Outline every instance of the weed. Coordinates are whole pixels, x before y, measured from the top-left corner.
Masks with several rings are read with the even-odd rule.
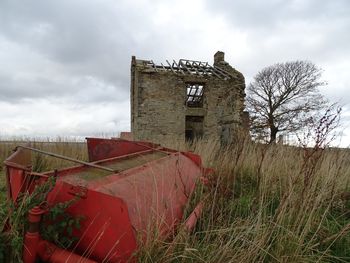
[[[37,186],[34,190],[32,194],[24,193],[20,194],[17,199],[16,204],[9,200],[5,204],[2,208],[6,215],[3,220],[3,229],[7,223],[10,227],[0,235],[3,242],[3,248],[8,253],[1,253],[3,254],[7,254],[7,260],[11,262],[21,262],[22,260],[23,241],[25,232],[28,226],[27,218],[29,210],[43,202],[45,200],[48,193],[54,185],[55,181],[54,177],[52,177],[45,183]]]
[[[29,210],[44,201],[48,193],[52,188],[54,184],[54,177],[51,177],[48,182],[37,186],[32,194],[24,193],[19,196],[15,204],[6,198],[5,175],[1,166],[0,169],[0,262],[22,262],[22,254],[24,234],[27,228],[27,219]],[[71,245],[71,239],[74,229],[80,228],[81,217],[73,217],[65,212],[66,208],[70,206],[73,201],[66,202],[55,205],[50,212],[43,217],[43,225],[49,225],[44,222],[51,222],[49,228],[41,227],[41,235],[51,241],[56,242],[57,245],[65,248]],[[36,142],[34,141],[30,143],[37,148],[49,151],[54,151],[60,154],[86,160],[87,156],[84,150],[86,146],[79,142],[60,141],[55,143],[49,141],[45,142]],[[37,172],[71,165],[72,163],[52,158],[48,158],[42,155],[34,154],[32,157],[33,171]],[[27,142],[21,141],[15,141],[13,142],[0,142],[0,159],[1,163],[9,156],[17,144],[27,144]]]
[[[195,153],[200,154],[205,166],[214,168],[215,173],[209,176],[207,186],[198,185],[185,212],[185,219],[200,200],[204,201],[203,212],[193,232],[189,234],[182,230],[182,224],[172,238],[166,241],[154,240],[136,252],[140,262],[318,262],[350,262],[350,225],[350,202],[347,198],[350,194],[350,151],[346,149],[334,149],[320,145],[310,148],[306,144],[302,147],[297,147],[278,145],[261,145],[246,141],[223,147],[216,141],[198,141],[190,146]],[[81,159],[87,158],[79,152],[83,151],[81,144],[58,142],[57,146],[51,145],[35,145],[50,151]],[[71,245],[55,233],[67,226],[76,224],[67,217],[63,223],[55,226],[43,234],[64,246]],[[12,241],[11,247],[20,248],[23,226],[19,223],[16,231],[11,237],[0,235],[0,252],[2,248],[1,244]],[[61,205],[57,211],[47,217],[47,221],[60,221],[65,205]],[[61,164],[48,159],[47,163],[40,161],[43,167],[56,168]],[[0,224],[7,215],[6,206],[2,201],[0,211]],[[175,148],[186,150],[187,145],[175,145]],[[326,142],[323,138],[319,137],[319,142]],[[326,131],[320,126],[319,131]],[[4,253],[0,254],[0,261]]]
[[[58,203],[51,207],[47,214],[44,215],[41,226],[40,231],[42,238],[46,240],[56,244],[60,247],[66,249],[70,248],[77,240],[77,238],[73,236],[73,231],[80,228],[80,224],[84,217],[82,216],[76,216],[74,217],[65,211],[73,204],[80,199],[76,198],[62,203]]]

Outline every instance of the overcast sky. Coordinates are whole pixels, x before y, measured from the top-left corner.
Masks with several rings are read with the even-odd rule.
[[[324,69],[323,78],[330,84],[321,91],[327,98],[345,105],[343,146],[350,146],[350,129],[346,121],[350,116],[350,112],[346,108],[350,101],[350,19],[350,1],[346,0],[193,0],[168,1],[163,0],[25,0],[0,0],[0,137],[17,136],[85,136],[130,130],[129,92],[130,88],[130,63],[132,54],[141,59],[151,59],[158,63],[181,58],[213,62],[213,54],[218,50],[225,51],[225,60],[245,75],[247,84],[260,69],[274,63],[300,59],[309,60]]]

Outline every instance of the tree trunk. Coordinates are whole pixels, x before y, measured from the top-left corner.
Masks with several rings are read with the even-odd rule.
[[[276,141],[277,134],[279,130],[278,129],[277,127],[273,126],[271,126],[270,129],[270,142],[268,143],[275,143]]]

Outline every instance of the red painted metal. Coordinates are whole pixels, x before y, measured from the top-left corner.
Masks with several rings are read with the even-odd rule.
[[[92,138],[86,138],[88,147],[88,151],[89,161],[92,162],[98,161],[104,159],[121,156],[138,152],[140,152],[154,148],[160,145],[147,142],[134,142],[126,140],[118,139],[114,139]]]
[[[128,213],[128,208],[123,200],[115,196],[98,192],[88,188],[78,190],[75,185],[67,183],[59,178],[55,188],[50,194],[48,198],[49,205],[70,200],[75,196],[81,196],[81,199],[72,205],[67,211],[74,215],[82,215],[85,217],[81,224],[81,229],[75,233],[79,237],[79,241],[74,251],[82,255],[91,255],[90,258],[100,262],[104,261],[111,262],[126,262],[137,248],[136,240]]]
[[[201,201],[195,208],[188,218],[187,219],[185,223],[185,226],[188,232],[192,232],[195,227],[198,220],[201,215],[203,208],[203,204]]]
[[[40,240],[37,251],[38,255],[43,262],[60,263],[78,263],[76,262],[83,263],[97,263],[97,261],[92,260],[69,251],[60,248],[53,244],[49,242],[44,240]],[[25,260],[24,263],[26,263]]]
[[[47,201],[49,206],[70,200],[75,197],[80,197],[66,211],[72,214],[85,216],[80,229],[73,233],[79,239],[72,252],[55,249],[60,254],[74,255],[99,262],[132,262],[136,260],[132,255],[138,247],[137,238],[143,244],[156,238],[163,239],[174,233],[176,227],[183,217],[183,211],[194,189],[196,183],[207,170],[203,168],[200,157],[192,153],[184,153],[161,147],[155,144],[144,142],[134,142],[123,140],[88,138],[87,142],[90,161],[99,166],[112,168],[113,172],[86,165],[80,165],[57,170],[55,174],[57,178],[55,186],[48,196]],[[7,166],[10,197],[15,200],[20,192],[32,191],[36,185],[41,183],[51,176],[54,176],[54,172],[34,173],[30,171],[28,161],[28,150],[17,149],[17,152],[10,156],[5,162]],[[186,226],[189,230],[193,229],[203,207],[199,204],[186,222]],[[43,247],[50,247],[46,241],[39,241],[39,236],[28,235],[28,240],[33,239],[35,244],[41,243],[27,251],[39,249],[41,254],[45,255]],[[56,262],[56,256],[51,256],[48,262]],[[32,262],[30,257],[25,263]]]
[[[33,233],[27,232],[25,235],[24,239],[23,252],[23,262],[26,263],[34,263],[37,259],[37,250],[40,238],[39,232],[35,232]]]
[[[24,238],[23,257],[23,261],[26,263],[33,263],[36,261],[37,255],[38,246],[40,238],[39,231],[39,224],[41,220],[42,214],[43,214],[47,211],[46,210],[44,206],[36,206],[30,210],[28,214],[29,229],[27,231]]]
[[[29,211],[28,216],[29,228],[25,234],[23,252],[23,263],[32,263],[36,262],[38,257],[45,262],[62,263],[60,262],[70,263],[81,262],[92,263],[97,262],[81,256],[69,251],[62,249],[51,243],[40,238],[39,229],[39,224],[41,220],[42,215],[47,212],[47,208],[46,203],[39,206],[36,206]]]

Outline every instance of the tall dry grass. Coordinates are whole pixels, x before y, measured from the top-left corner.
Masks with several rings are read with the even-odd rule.
[[[87,161],[87,149],[86,144],[82,141],[63,137],[59,137],[52,140],[48,139],[43,141],[43,140],[38,141],[34,139],[18,139],[10,141],[0,141],[0,162],[3,167],[3,161],[12,153],[16,146],[21,145],[26,145],[35,148],[69,157],[75,158],[81,160]],[[33,163],[38,166],[43,166],[36,169],[49,169],[60,168],[63,166],[72,165],[72,162],[68,162],[61,159],[51,157],[40,154],[33,154]]]
[[[228,146],[222,146],[214,141],[198,141],[190,145],[173,145],[182,150],[189,149],[201,155],[205,166],[214,168],[215,173],[209,176],[207,186],[199,184],[186,211],[187,215],[199,200],[203,200],[205,205],[203,213],[193,233],[188,233],[180,226],[177,233],[171,240],[163,241],[156,240],[141,248],[137,255],[140,262],[350,262],[350,154],[348,150],[324,148],[318,146],[313,148],[276,145],[264,145],[242,140]],[[79,159],[86,159],[85,145],[78,142],[68,142],[62,141],[55,143],[35,143],[31,146]],[[40,162],[47,169],[55,168],[63,164],[52,158],[45,160],[36,159],[40,171]],[[14,145],[4,147],[1,145],[0,155],[2,159],[7,156]]]
[[[302,148],[278,145],[259,145],[247,141],[224,147],[214,142],[198,142],[191,147],[196,153],[200,154],[206,165],[214,168],[215,172],[209,179],[208,186],[198,188],[194,197],[195,203],[199,200],[205,200],[205,209],[194,232],[190,235],[181,231],[169,242],[156,241],[139,252],[140,262],[350,262],[350,202],[347,198],[350,194],[350,154],[349,150],[314,148]]]
[[[5,172],[3,168],[3,161],[12,153],[16,146],[21,145],[29,146],[46,151],[52,152],[82,160],[87,160],[87,153],[85,144],[77,140],[66,138],[56,138],[55,140],[37,141],[34,139],[27,139],[17,138],[16,140],[8,141],[0,141],[0,262],[21,262],[22,258],[23,239],[26,226],[28,211],[33,207],[41,202],[45,197],[50,188],[50,184],[46,184],[36,189],[35,194],[29,195],[24,195],[18,207],[14,208],[12,203],[7,200],[6,193],[6,187]],[[73,165],[72,163],[64,160],[47,156],[40,154],[33,153],[32,158],[33,170],[39,172]],[[7,221],[11,224],[11,231],[2,232]]]

